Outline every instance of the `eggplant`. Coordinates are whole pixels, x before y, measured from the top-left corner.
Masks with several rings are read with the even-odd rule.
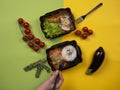
[[[91,63],[89,67],[86,72],[87,75],[89,75],[93,73],[98,70],[98,69],[101,65],[103,62],[105,55],[104,49],[101,47],[99,47],[95,52]]]

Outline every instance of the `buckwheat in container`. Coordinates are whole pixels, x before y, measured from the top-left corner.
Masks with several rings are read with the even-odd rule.
[[[59,67],[60,62],[63,62],[63,68],[62,70],[72,67],[80,63],[81,61],[82,63],[82,59],[81,55],[82,55],[80,47],[77,45],[76,41],[72,40],[74,41],[66,41],[52,46],[46,50],[47,55],[47,59],[49,64],[51,67],[53,71],[58,69]]]

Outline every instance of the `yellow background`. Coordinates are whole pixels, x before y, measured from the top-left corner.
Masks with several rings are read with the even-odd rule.
[[[74,32],[70,33],[70,34],[63,37],[62,39],[63,41],[70,40],[76,40],[81,48],[82,52],[83,62],[75,67],[71,69],[64,71],[63,70],[63,74],[65,81],[61,89],[62,90],[120,90],[120,57],[119,59],[120,51],[120,47],[119,49],[120,43],[120,1],[118,0],[64,0],[64,7],[70,7],[76,19],[81,15],[83,15],[93,8],[95,6],[101,2],[103,3],[103,6],[101,7],[97,10],[89,15],[83,22],[78,25],[77,24],[77,29],[81,30],[82,27],[86,26],[94,31],[94,33],[91,37],[90,35],[86,40],[84,40],[79,37],[74,35]],[[103,63],[99,70],[93,74],[88,76],[85,73],[92,60],[93,54],[95,51],[99,46],[102,46],[104,48],[105,52],[105,58]]]
[[[41,58],[46,58],[46,55],[45,50],[51,46],[52,45],[58,43],[62,41],[71,40],[76,40],[80,47],[81,47],[82,53],[83,62],[72,68],[62,71],[63,76],[64,78],[64,82],[60,90],[120,90],[120,61],[119,57],[120,53],[120,38],[119,40],[120,32],[119,28],[120,26],[120,1],[118,0],[0,0],[0,90],[36,90],[37,87],[43,82],[50,77],[52,72],[49,75],[44,69],[42,72],[39,79],[35,79],[34,75],[36,71],[35,69],[30,71],[31,72],[24,72],[23,68],[27,65],[31,63],[35,62]],[[86,13],[90,10],[100,2],[102,2],[103,6],[99,8],[99,9],[87,16],[85,20],[76,26],[80,31],[82,27],[86,26],[94,31],[94,34],[90,36],[85,40],[81,39],[81,38],[74,35],[74,31],[67,35],[51,40],[45,38],[41,30],[40,31],[39,21],[39,17],[47,12],[58,9],[59,8],[66,7],[70,7],[75,18],[76,19],[80,16]],[[30,23],[32,31],[35,36],[40,38],[40,39],[46,43],[46,48],[42,49],[37,53],[36,53],[29,48],[25,42],[24,43],[22,39],[22,35],[19,29],[17,22],[18,17],[23,17],[24,19]],[[103,47],[105,51],[105,58],[103,63],[99,70],[91,75],[86,75],[85,73],[90,64],[92,60],[93,54],[95,51],[99,46]]]

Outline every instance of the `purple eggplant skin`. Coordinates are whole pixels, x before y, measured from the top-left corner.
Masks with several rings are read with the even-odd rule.
[[[99,47],[94,54],[93,59],[88,69],[87,70],[86,74],[89,75],[93,73],[97,70],[98,70],[98,69],[101,65],[103,62],[105,55],[104,49],[101,47]]]

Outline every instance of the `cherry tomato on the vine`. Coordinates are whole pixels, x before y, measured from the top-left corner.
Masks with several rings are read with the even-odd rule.
[[[42,49],[45,45],[45,43],[44,42],[40,42],[40,44],[39,44]]]
[[[28,28],[25,29],[25,34],[30,34],[31,32],[32,31]]]
[[[37,52],[40,48],[37,46],[35,46],[33,47],[34,51],[36,51]]]
[[[25,35],[21,38],[26,42],[30,39],[27,38],[29,37]]]
[[[86,39],[88,36],[88,34],[86,33],[84,33],[80,36],[84,39]]]
[[[79,36],[81,35],[81,31],[80,30],[76,30],[75,33],[78,37]]]
[[[93,33],[93,32],[90,28],[87,33],[90,35],[94,34]]]
[[[33,34],[29,34],[28,36],[29,40],[33,40],[34,39],[34,35]]]
[[[40,39],[39,38],[35,38],[35,43],[38,44],[40,43]]]
[[[29,23],[24,21],[24,19],[23,18],[19,18],[18,21],[18,23],[20,27],[20,29],[23,35],[22,39],[27,43],[29,47],[33,49],[33,50],[37,52],[38,50],[39,52],[39,49],[44,47],[45,45],[44,41],[43,43],[39,38],[37,38],[32,34]],[[23,30],[23,28],[24,28],[24,29]]]
[[[88,27],[84,27],[82,28],[83,32],[88,32]]]
[[[23,24],[24,28],[28,28],[29,26],[29,24],[30,23],[26,22]]]
[[[30,42],[28,43],[29,47],[32,47],[30,48],[34,47],[34,43],[33,42]]]
[[[18,21],[19,24],[23,24],[24,23],[24,19],[23,18],[19,18]]]

